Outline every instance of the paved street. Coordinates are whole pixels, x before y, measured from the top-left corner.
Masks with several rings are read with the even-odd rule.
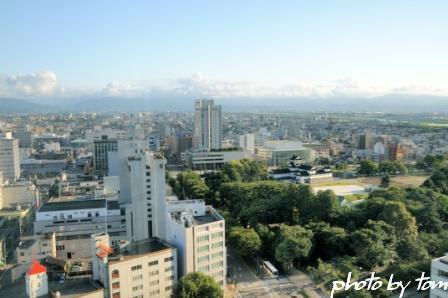
[[[296,297],[304,297],[301,293],[305,293],[309,297],[316,298],[325,297],[313,289],[311,279],[300,271],[294,271],[291,276],[276,278],[266,278],[262,279],[252,272],[245,262],[236,254],[231,253],[229,248],[228,263],[228,275],[231,280],[235,280],[237,285],[237,292],[234,297],[242,297],[246,298],[259,297],[273,297],[277,298]]]

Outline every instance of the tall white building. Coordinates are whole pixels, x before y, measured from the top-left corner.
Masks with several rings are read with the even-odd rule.
[[[145,144],[140,141],[124,141],[118,143],[118,148],[117,152],[110,152],[109,173],[119,177],[120,190],[119,197],[119,202],[126,205],[126,214],[127,232],[130,241],[135,241],[148,239],[157,236],[160,224],[155,211],[160,209],[163,204],[165,196],[165,170],[166,160],[159,154],[154,152],[148,151],[148,143]]]
[[[160,218],[157,216],[159,211],[162,207],[165,196],[165,170],[166,160],[159,154],[152,152],[145,151],[128,158],[128,164],[131,195],[130,213],[127,212],[128,231],[130,229],[133,241],[148,239],[159,235],[160,223]]]
[[[3,172],[4,177],[10,180],[14,180],[20,178],[20,167],[19,144],[19,140],[13,139],[11,133],[7,133],[5,137],[0,139],[0,172]]]
[[[147,151],[149,150],[149,143],[145,140],[119,140],[117,144],[117,151],[109,151],[108,166],[108,176],[119,176],[119,199],[120,203],[131,203],[131,195],[129,175],[128,158],[140,154],[140,152]]]
[[[195,113],[194,142],[195,148],[200,149],[220,149],[222,144],[222,124],[221,105],[215,105],[213,100],[200,99],[195,102]]]
[[[165,229],[160,237],[177,248],[179,276],[185,275],[191,272],[202,272],[213,277],[223,288],[225,284],[226,264],[225,227],[225,222],[222,216],[211,206],[206,206],[204,201],[200,200],[176,200],[168,200],[165,204],[166,211],[164,219],[164,223]]]

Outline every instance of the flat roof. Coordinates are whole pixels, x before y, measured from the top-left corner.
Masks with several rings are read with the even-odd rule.
[[[39,208],[38,212],[61,211],[71,210],[86,209],[91,209],[104,208],[106,199],[94,199],[92,200],[75,200],[65,201],[49,202],[45,203]],[[107,201],[107,209],[109,210],[120,209],[119,205],[117,201]]]
[[[168,244],[156,238],[152,238],[152,239],[137,241],[130,243],[119,251],[115,251],[110,257],[109,262],[121,262],[120,257],[123,257],[123,261],[137,256],[153,253],[164,250],[169,249],[173,249]]]
[[[75,298],[84,297],[84,295],[97,291],[104,291],[100,286],[93,283],[88,279],[84,279],[82,280],[68,280],[63,284],[56,282],[49,283],[49,287],[52,292],[60,291],[61,297],[71,298]]]

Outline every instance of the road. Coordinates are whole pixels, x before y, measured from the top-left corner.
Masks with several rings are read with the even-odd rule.
[[[259,278],[236,253],[232,253],[230,248],[228,248],[228,275],[229,279],[236,282],[237,291],[234,297],[254,298],[259,297],[284,298],[298,297],[303,297],[302,293],[309,297],[316,298],[325,297],[313,289],[311,279],[300,271],[294,271],[291,276],[275,278]]]

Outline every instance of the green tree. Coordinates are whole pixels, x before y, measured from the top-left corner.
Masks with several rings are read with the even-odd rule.
[[[394,201],[390,201],[385,203],[383,211],[379,214],[378,218],[389,224],[395,228],[398,236],[400,234],[401,240],[408,241],[412,241],[417,239],[418,233],[415,217],[407,210],[405,205],[401,202]]]
[[[389,174],[388,174],[381,176],[381,187],[386,188],[388,188],[389,187],[391,182],[391,178]]]
[[[228,239],[229,243],[233,246],[238,250],[239,254],[245,257],[250,256],[256,253],[260,250],[262,244],[259,236],[254,229],[246,229],[242,227],[234,227],[229,230]]]
[[[378,164],[373,161],[369,160],[364,160],[360,162],[360,165],[357,173],[369,176],[375,175],[378,171]]]
[[[289,270],[294,262],[298,262],[309,255],[312,245],[311,239],[313,235],[311,231],[309,231],[304,228],[300,226],[289,226],[282,224],[280,228],[277,244],[275,251],[275,257],[277,261],[281,262],[285,270]]]
[[[177,179],[177,184],[173,190],[177,196],[181,199],[187,199],[185,198],[194,199],[201,199],[206,200],[209,196],[210,191],[208,187],[198,174],[192,171],[187,171],[182,173],[178,174]]]
[[[224,296],[223,291],[221,288],[212,277],[199,272],[192,272],[182,277],[174,287],[173,292],[173,296],[177,298],[220,298]]]

